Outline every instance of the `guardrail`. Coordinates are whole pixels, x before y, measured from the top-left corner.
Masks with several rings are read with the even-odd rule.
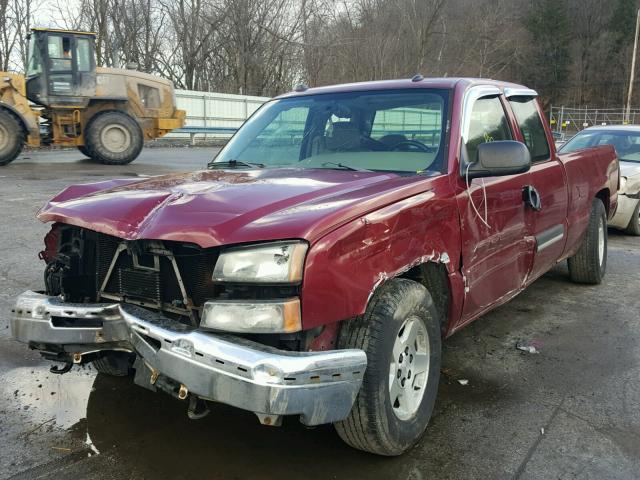
[[[215,127],[193,126],[186,126],[179,129],[172,130],[176,133],[189,134],[190,136],[190,141],[192,145],[195,145],[195,136],[199,134],[224,135],[233,135],[237,130],[237,128],[231,127]]]

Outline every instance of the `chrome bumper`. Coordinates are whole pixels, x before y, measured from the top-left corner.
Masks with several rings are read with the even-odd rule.
[[[346,418],[360,388],[367,361],[363,350],[339,350],[320,352],[291,352],[279,350],[237,337],[204,332],[169,319],[159,314],[129,304],[76,304],[61,302],[59,298],[28,291],[18,297],[11,319],[11,331],[16,340],[30,344],[34,349],[46,350],[54,346],[62,349],[75,363],[81,363],[84,356],[111,350],[135,352],[149,374],[146,380],[152,385],[162,376],[180,384],[181,399],[188,394],[255,412],[264,423],[272,421],[269,416],[299,415],[302,424],[313,425],[335,422]]]

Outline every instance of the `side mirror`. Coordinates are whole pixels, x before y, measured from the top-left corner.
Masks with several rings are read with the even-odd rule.
[[[477,153],[477,162],[464,167],[462,174],[470,179],[483,177],[512,175],[527,172],[531,166],[531,158],[529,150],[523,143],[509,140],[507,141],[498,141],[482,143],[478,146]]]

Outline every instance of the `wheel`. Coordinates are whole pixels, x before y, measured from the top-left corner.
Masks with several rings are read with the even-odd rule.
[[[342,326],[338,342],[340,348],[358,348],[366,351],[368,362],[361,389],[348,418],[335,424],[338,435],[348,444],[357,449],[381,455],[393,456],[402,454],[417,442],[425,430],[432,414],[439,382],[441,357],[441,339],[440,324],[435,306],[429,293],[423,285],[407,279],[392,279],[377,290],[363,316],[349,321]]]
[[[91,158],[91,156],[86,146],[82,145],[84,146],[77,146],[77,148],[83,155]]]
[[[632,216],[630,220],[629,224],[625,230],[626,233],[636,236],[640,236],[640,201],[638,201],[635,208]]]
[[[85,147],[90,157],[104,164],[113,165],[123,165],[132,162],[140,153],[143,147],[143,135],[139,125],[130,117],[124,113],[112,111],[99,114],[90,121],[85,134]]]
[[[588,226],[581,244],[580,248],[576,254],[568,259],[568,265],[571,280],[577,283],[592,284],[600,284],[606,272],[607,254],[607,221],[605,208],[601,200],[597,198],[593,200]]]
[[[0,109],[0,166],[4,166],[16,159],[23,149],[25,135],[22,127],[17,118],[13,115],[5,110]]]
[[[112,376],[125,376],[129,375],[133,363],[134,355],[124,352],[111,352],[98,358],[92,362],[95,369],[100,373]]]

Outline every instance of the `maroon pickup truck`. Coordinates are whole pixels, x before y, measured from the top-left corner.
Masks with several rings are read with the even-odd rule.
[[[309,89],[303,87],[266,103],[247,121],[206,170],[141,179],[123,179],[68,187],[46,204],[37,217],[53,224],[39,257],[46,262],[43,292],[26,292],[17,299],[11,322],[13,336],[61,365],[51,369],[60,374],[78,364],[92,362],[99,372],[115,375],[133,374],[135,383],[183,399],[192,419],[206,415],[209,400],[254,412],[264,425],[279,425],[284,415],[296,415],[304,425],[334,423],[341,438],[355,448],[384,455],[399,455],[419,440],[429,421],[437,394],[441,360],[441,340],[495,307],[508,301],[556,264],[567,259],[572,281],[598,284],[606,273],[607,219],[615,213],[619,178],[617,157],[611,145],[559,156],[534,92],[519,85],[472,79],[416,79],[374,82]]]

